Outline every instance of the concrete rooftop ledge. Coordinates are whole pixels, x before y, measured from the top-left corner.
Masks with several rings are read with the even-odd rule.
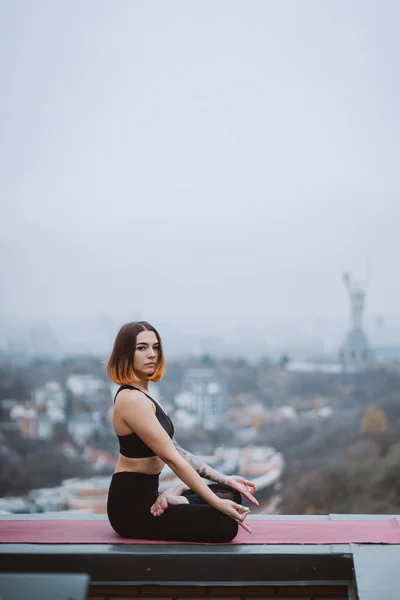
[[[155,544],[133,544],[0,544],[0,573],[86,573],[90,576],[91,590],[106,586],[113,586],[114,591],[111,597],[117,597],[114,588],[122,586],[174,585],[211,586],[300,586],[331,585],[345,586],[350,600],[400,600],[400,579],[398,574],[400,562],[400,544],[252,544],[217,545]],[[286,520],[319,521],[324,520],[375,521],[396,518],[400,525],[399,515],[322,515],[318,516],[288,515],[255,516],[249,517],[250,521],[263,520],[267,521]],[[106,515],[48,513],[29,515],[0,515],[0,529],[3,522],[9,520],[75,519],[92,520],[105,520]],[[283,598],[282,594],[270,597]]]

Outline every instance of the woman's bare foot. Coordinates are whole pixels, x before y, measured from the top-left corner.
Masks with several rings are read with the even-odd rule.
[[[169,494],[162,494],[158,496],[158,497],[155,503],[151,507],[150,511],[153,516],[160,516],[167,508],[170,505],[188,504],[189,502],[187,498],[183,496],[177,496]]]

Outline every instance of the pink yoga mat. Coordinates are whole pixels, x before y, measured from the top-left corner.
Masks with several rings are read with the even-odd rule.
[[[353,543],[400,544],[400,526],[396,518],[383,521],[350,521],[256,520],[248,522],[253,531],[252,535],[241,529],[232,544],[336,544]],[[0,543],[35,544],[156,544],[164,543],[173,544],[185,542],[170,542],[126,539],[118,536],[112,529],[107,520],[0,520]]]

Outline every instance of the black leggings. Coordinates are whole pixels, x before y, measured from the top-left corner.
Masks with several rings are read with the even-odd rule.
[[[107,505],[107,512],[110,523],[115,532],[121,536],[127,538],[169,541],[202,542],[216,542],[222,543],[232,541],[238,532],[238,523],[207,503],[191,489],[181,494],[188,498],[189,504],[172,505],[167,508],[161,516],[154,517],[149,510],[158,497],[159,476],[132,472],[120,472],[113,475],[109,490]],[[208,486],[221,498],[228,498],[240,504],[242,503],[241,494],[229,487],[221,484],[212,484]]]

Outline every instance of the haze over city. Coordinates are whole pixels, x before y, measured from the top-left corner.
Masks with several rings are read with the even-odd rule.
[[[78,339],[81,330],[95,331],[101,314],[108,330],[130,318],[147,318],[173,339],[220,338],[240,348],[308,343],[332,350],[341,341],[349,320],[349,302],[340,275],[349,269],[367,290],[365,324],[373,338],[377,316],[384,318],[380,341],[391,344],[400,341],[400,286],[398,280],[400,218],[398,164],[400,152],[399,3],[361,0],[349,4],[317,0],[272,2],[223,0],[197,3],[180,0],[143,2],[87,0],[83,3],[27,2],[0,2],[0,35],[2,140],[0,190],[4,216],[0,225],[2,292],[0,296],[1,332],[5,333],[38,324],[50,324]]]
[[[398,598],[400,553],[400,290],[399,280],[400,182],[400,1],[384,0],[0,0],[0,197],[2,201],[0,236],[0,589],[12,584],[16,599],[53,591],[69,597],[150,599],[154,595],[191,600],[285,598]]]

